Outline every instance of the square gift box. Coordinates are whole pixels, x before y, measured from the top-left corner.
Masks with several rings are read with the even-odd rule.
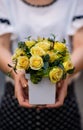
[[[52,83],[51,82],[49,79],[50,78],[44,78],[37,84],[33,84],[30,79],[28,75],[28,79],[29,93],[29,103],[32,104],[38,105],[41,104],[39,105],[50,104],[54,104],[55,103],[56,95],[56,85]]]

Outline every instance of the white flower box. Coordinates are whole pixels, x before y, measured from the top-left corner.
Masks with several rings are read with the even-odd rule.
[[[38,105],[41,104],[54,104],[55,102],[56,92],[56,88],[55,84],[51,83],[51,81],[47,78],[43,78],[42,81],[41,81],[37,84],[33,84],[29,78],[28,78],[29,92],[29,103],[32,104]]]

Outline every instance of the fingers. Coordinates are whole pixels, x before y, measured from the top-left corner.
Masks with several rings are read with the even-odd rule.
[[[15,95],[18,101],[20,106],[29,108],[33,106],[29,104],[28,97],[28,89],[27,85],[28,87],[28,82],[25,78],[25,74],[20,72],[19,74],[18,72],[18,76],[15,80]]]
[[[28,82],[25,78],[25,77],[24,73],[22,76],[21,74],[21,77],[17,79],[16,78],[15,86],[15,90],[16,96],[20,105],[21,106],[29,108],[33,107],[33,106],[29,104],[28,97],[29,96],[26,96],[28,92],[29,91],[25,89],[29,87],[26,86],[28,86]],[[67,94],[67,84],[68,86],[67,82],[62,81],[58,83],[58,88],[56,85],[57,91],[56,103],[54,104],[48,104],[44,106],[40,106],[36,108],[38,109],[49,108],[56,108],[62,106],[64,102],[64,100]]]
[[[58,88],[57,92],[58,90],[57,94],[58,92],[57,96],[57,100],[55,106],[55,107],[59,107],[62,106],[67,95],[67,88],[66,84],[63,83],[61,88]]]
[[[28,80],[26,79],[24,74],[22,75],[21,76],[20,81],[23,88],[26,88],[28,85]]]
[[[62,86],[63,82],[63,80],[62,80],[57,83],[57,87],[60,88]]]
[[[17,73],[20,80],[20,82],[23,88],[26,88],[28,85],[28,81],[25,77],[25,70],[18,70]]]
[[[64,103],[65,98],[67,94],[68,93],[64,90],[63,92],[62,90],[58,96],[57,100],[55,104],[55,107],[59,107],[63,105]]]
[[[67,83],[63,81],[64,82],[62,82],[58,84],[59,86],[57,88],[57,92],[56,103],[54,104],[50,104],[46,105],[46,107],[51,108],[56,108],[62,106],[64,103],[65,98],[67,95]]]
[[[24,92],[22,87],[19,81],[17,79],[15,82],[15,90],[16,96],[20,105],[20,106],[29,108],[33,106],[29,104],[28,98],[25,98]]]
[[[37,110],[40,110],[46,108],[46,105],[38,105]]]
[[[59,98],[56,102],[55,104],[49,104],[45,106],[48,108],[57,108],[62,106],[64,102],[65,96],[63,95],[62,94],[60,98],[59,96]]]

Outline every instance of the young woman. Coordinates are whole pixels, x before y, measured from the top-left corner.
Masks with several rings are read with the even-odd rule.
[[[57,86],[57,94],[58,92],[57,102],[53,105],[46,105],[44,109],[42,106],[42,109],[38,110],[28,103],[28,98],[26,98],[25,90],[26,92],[28,82],[25,78],[25,74],[21,72],[16,73],[8,67],[8,63],[12,64],[11,57],[12,55],[11,50],[13,50],[14,51],[17,46],[17,42],[21,40],[24,40],[27,36],[31,36],[34,38],[38,37],[36,36],[46,37],[50,36],[51,33],[55,34],[57,40],[61,40],[65,38],[67,42],[67,45],[71,51],[71,46],[73,47],[71,56],[73,64],[75,65],[75,73],[83,69],[83,58],[82,60],[83,54],[82,50],[83,48],[83,36],[82,38],[83,32],[83,22],[82,20],[83,16],[82,12],[83,8],[82,7],[83,1],[81,0],[72,0],[68,1],[64,0],[13,0],[0,0],[0,68],[3,72],[7,73],[11,71],[11,75],[13,79],[13,80],[7,78],[5,92],[3,96],[1,105],[0,114],[1,112],[0,119],[0,126],[1,130],[5,130],[10,129],[14,130],[16,129],[23,130],[21,129],[27,130],[25,129],[32,130],[57,130],[55,129],[62,130],[66,129],[69,130],[81,130],[80,119],[80,117],[76,99],[74,91],[74,83],[71,83],[68,88],[69,77],[66,78],[62,83]],[[70,37],[72,38],[72,42],[70,42]],[[15,99],[14,93],[15,92],[16,97]],[[12,44],[12,49],[11,47]]]

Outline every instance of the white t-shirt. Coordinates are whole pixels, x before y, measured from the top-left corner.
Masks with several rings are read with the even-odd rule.
[[[12,33],[14,37],[16,40],[14,38],[13,51],[17,46],[17,41],[22,40],[24,40],[26,37],[31,36],[36,38],[38,36],[48,37],[52,33],[56,35],[56,39],[58,40],[62,40],[64,37],[67,41],[67,43],[69,46],[68,35],[73,35],[76,31],[79,28],[83,26],[83,0],[58,0],[51,5],[46,7],[33,7],[24,3],[22,0],[0,0],[0,35],[7,33]]]
[[[13,43],[13,52],[17,46],[18,41],[23,40],[27,37],[30,36],[32,36],[32,38],[36,38],[37,36],[48,37],[52,33],[56,35],[56,40],[63,40],[63,38],[65,38],[67,42],[67,45],[70,49],[71,45],[70,47],[69,35],[73,35],[76,31],[79,28],[83,26],[83,0],[57,0],[56,2],[49,6],[45,7],[33,7],[26,4],[21,0],[0,0],[0,35],[2,35],[6,33],[12,33]],[[6,80],[9,81],[11,80],[7,77]]]

